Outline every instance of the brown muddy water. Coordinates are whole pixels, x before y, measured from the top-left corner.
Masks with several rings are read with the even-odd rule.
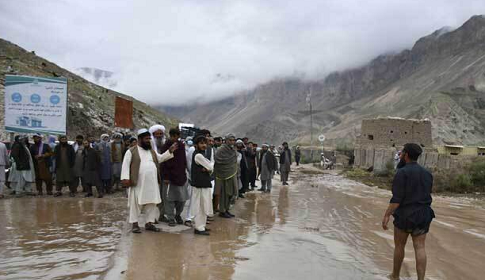
[[[393,244],[391,231],[383,231],[380,227],[381,218],[390,197],[390,192],[358,183],[333,174],[323,174],[308,166],[295,169],[290,187],[283,187],[276,181],[272,194],[249,193],[246,199],[239,200],[233,210],[237,217],[229,220],[220,218],[210,224],[211,236],[194,236],[192,230],[183,226],[169,229],[165,224],[161,226],[165,232],[157,233],[147,232],[137,235],[127,234],[123,226],[126,219],[126,202],[123,198],[87,199],[20,198],[0,201],[0,221],[5,227],[0,228],[0,279],[221,279],[386,279],[392,267]],[[485,201],[476,199],[435,197],[434,207],[437,217],[432,226],[427,242],[428,262],[427,279],[482,279],[485,274]],[[413,249],[409,241],[401,279],[415,279]]]
[[[0,279],[98,279],[110,267],[114,253],[122,233],[123,222],[126,218],[126,200],[122,198],[107,198],[103,199],[83,198],[58,198],[46,197],[35,197],[15,198],[0,200]]]

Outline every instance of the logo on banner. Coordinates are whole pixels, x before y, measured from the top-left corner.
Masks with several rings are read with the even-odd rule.
[[[41,100],[41,99],[40,95],[36,94],[32,94],[30,98],[32,103],[36,104],[40,102]]]
[[[50,102],[55,105],[57,105],[60,101],[60,97],[56,95],[52,95],[50,98]]]
[[[11,97],[13,102],[14,102],[18,103],[22,101],[22,95],[20,93],[16,92],[14,93],[13,93]]]

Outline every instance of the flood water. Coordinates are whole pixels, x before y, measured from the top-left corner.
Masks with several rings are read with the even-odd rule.
[[[126,218],[126,200],[121,198],[102,199],[84,198],[56,198],[55,197],[32,197],[5,199],[0,201],[0,279],[97,279],[109,268],[112,257],[122,234],[123,222]]]
[[[386,279],[392,268],[393,240],[392,231],[382,231],[380,223],[391,195],[389,191],[373,188],[333,174],[316,174],[311,167],[297,168],[289,187],[283,187],[277,182],[272,194],[249,193],[246,199],[239,200],[234,210],[237,218],[229,220],[218,219],[209,226],[212,230],[210,237],[196,236],[190,230],[179,233],[145,233],[131,237],[131,247],[127,262],[126,279],[242,279]],[[428,254],[428,270],[427,279],[482,279],[485,272],[485,213],[483,200],[435,197],[434,207],[437,217],[428,236],[427,248]],[[402,271],[402,279],[415,279],[414,255],[411,240],[406,250],[406,256]]]
[[[126,200],[122,198],[88,199],[21,198],[0,201],[0,221],[5,227],[0,228],[0,279],[252,279],[386,279],[392,267],[393,240],[391,231],[383,231],[379,225],[391,192],[367,186],[333,174],[323,174],[308,166],[299,168],[293,173],[289,187],[281,186],[277,180],[272,194],[249,193],[246,199],[239,200],[233,210],[237,217],[229,220],[220,218],[210,224],[211,236],[195,236],[190,228],[179,226],[173,230],[162,224],[162,233],[144,232],[138,235],[126,233]],[[427,279],[482,279],[485,271],[485,201],[480,199],[436,197],[433,205],[437,218],[433,223],[427,240],[428,266]],[[415,279],[413,248],[409,241],[401,279]]]

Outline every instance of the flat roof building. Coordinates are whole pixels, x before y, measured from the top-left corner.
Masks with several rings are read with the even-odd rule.
[[[361,131],[361,135],[357,137],[356,144],[362,147],[401,147],[407,143],[415,143],[427,148],[431,148],[433,146],[431,121],[427,119],[422,120],[408,119],[388,117],[389,118],[364,119],[362,122]]]

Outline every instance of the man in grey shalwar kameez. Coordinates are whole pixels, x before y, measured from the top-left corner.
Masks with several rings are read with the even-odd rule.
[[[110,135],[106,134],[101,135],[101,139],[100,143],[96,147],[100,154],[101,158],[101,170],[100,175],[104,190],[108,194],[112,193],[111,186],[112,188],[112,175],[111,148],[109,140],[109,136]]]
[[[119,187],[121,172],[122,163],[124,154],[126,151],[124,142],[122,140],[122,135],[119,133],[115,133],[113,136],[113,141],[111,144],[111,153],[112,171],[113,179],[112,183],[114,187],[114,191],[117,191]]]
[[[261,184],[262,184],[260,191],[267,193],[270,193],[272,188],[272,179],[276,170],[277,166],[277,162],[276,158],[273,153],[269,149],[269,145],[263,143],[261,154],[259,165],[261,174],[260,175]]]
[[[189,197],[187,185],[188,184],[187,175],[187,161],[185,147],[184,143],[179,140],[180,132],[178,128],[172,128],[169,132],[170,139],[168,139],[162,148],[162,152],[167,151],[175,143],[179,148],[173,154],[173,158],[163,163],[161,172],[166,185],[168,186],[166,203],[164,203],[165,213],[169,222],[169,226],[174,226],[177,224],[185,224],[181,216],[184,209],[185,204]]]
[[[287,181],[288,183],[289,174],[291,170],[291,152],[286,141],[283,144],[283,149],[280,156],[280,166],[281,180],[283,185],[288,185]]]

